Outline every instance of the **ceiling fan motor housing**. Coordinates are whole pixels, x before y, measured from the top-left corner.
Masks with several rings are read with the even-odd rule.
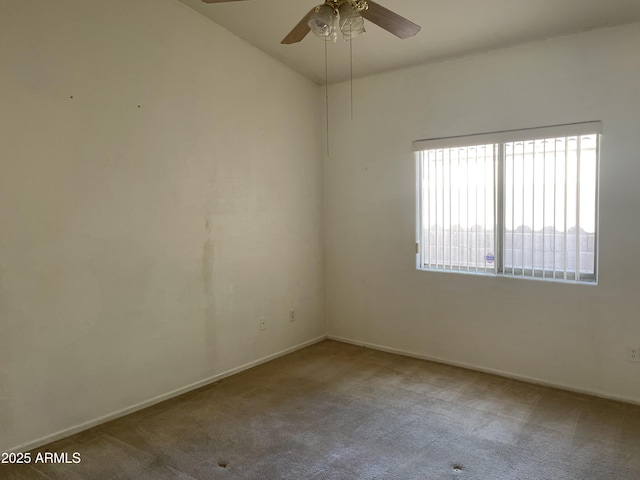
[[[318,11],[318,9],[324,5],[328,5],[334,9],[334,11],[338,12],[341,6],[345,4],[349,4],[356,12],[360,12],[364,11],[368,9],[368,4],[366,0],[326,0],[324,4],[319,5],[315,7],[315,10]]]

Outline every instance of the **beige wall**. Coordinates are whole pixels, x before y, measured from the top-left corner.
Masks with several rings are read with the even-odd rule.
[[[321,192],[322,123],[315,116],[323,101],[316,85],[253,48],[175,0],[0,0],[0,451],[41,442],[74,428],[304,343],[324,335]],[[288,322],[288,309],[296,308],[297,321]],[[261,332],[258,321],[264,314],[268,327]]]
[[[355,81],[355,120],[349,120],[349,84],[331,86],[331,153],[324,165],[326,308],[329,335],[341,338],[567,387],[640,402],[640,364],[627,362],[626,347],[640,344],[640,256],[638,252],[640,197],[640,93],[640,23],[486,53],[468,58],[397,71]],[[604,130],[601,167],[600,277],[598,286],[580,286],[545,282],[415,271],[415,167],[411,143],[415,140],[585,121],[602,120]]]

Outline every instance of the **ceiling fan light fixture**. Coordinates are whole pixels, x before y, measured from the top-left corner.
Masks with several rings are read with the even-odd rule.
[[[338,23],[338,11],[326,3],[315,7],[315,11],[308,21],[308,26],[315,35],[327,41],[336,41],[337,37]]]
[[[364,20],[361,14],[352,6],[350,2],[346,1],[339,6],[339,26],[345,41],[350,40],[365,33]]]

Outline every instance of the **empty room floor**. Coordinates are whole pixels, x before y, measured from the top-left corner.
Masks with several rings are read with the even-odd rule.
[[[296,479],[500,480],[635,480],[640,479],[640,407],[525,383],[487,374],[330,341],[324,341],[184,395],[43,447],[32,452],[80,453],[80,464],[0,466],[1,479]]]

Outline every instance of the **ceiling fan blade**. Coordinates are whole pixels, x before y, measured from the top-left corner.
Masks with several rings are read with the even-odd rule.
[[[370,0],[367,0],[368,5],[368,9],[361,12],[362,17],[368,20],[393,34],[401,39],[405,39],[415,35],[421,30],[421,27],[380,5]]]
[[[281,44],[290,44],[299,42],[310,32],[310,28],[307,23],[315,11],[315,7],[309,11],[281,42]]]

